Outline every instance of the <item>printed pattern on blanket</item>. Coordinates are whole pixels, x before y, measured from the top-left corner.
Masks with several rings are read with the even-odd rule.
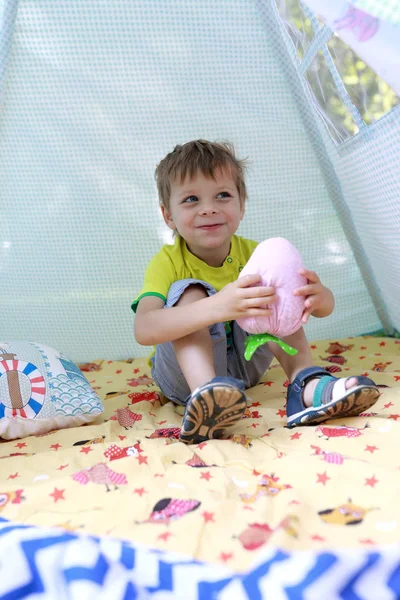
[[[247,570],[267,543],[289,551],[302,549],[323,550],[345,547],[369,549],[398,541],[400,525],[400,509],[394,493],[400,482],[397,448],[400,431],[400,340],[384,338],[351,338],[318,342],[311,345],[316,364],[325,365],[334,375],[367,374],[382,386],[382,395],[370,412],[359,417],[327,422],[316,427],[286,428],[284,407],[287,382],[279,365],[274,363],[264,376],[262,383],[248,391],[249,407],[246,417],[230,432],[229,439],[211,441],[195,446],[185,446],[177,441],[183,409],[165,401],[151,379],[146,360],[116,361],[101,360],[80,366],[105,405],[105,412],[93,424],[0,444],[0,515],[14,522],[61,527],[66,530],[116,537],[170,551],[184,552],[195,559],[223,563],[234,571]]]

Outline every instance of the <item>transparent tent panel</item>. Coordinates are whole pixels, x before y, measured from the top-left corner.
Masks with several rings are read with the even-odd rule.
[[[338,144],[346,141],[358,132],[358,127],[350,111],[344,102],[338,91],[335,81],[322,51],[319,51],[314,58],[309,68],[306,72],[306,80],[309,86],[313,100],[318,112],[324,121],[333,140]]]
[[[389,111],[400,103],[400,99],[385,81],[359,57],[360,56],[335,33],[328,42],[327,45],[339,74],[352,101],[358,110],[362,118],[366,124],[371,124],[387,114]]]
[[[302,60],[311,42],[314,38],[316,32],[310,19],[307,15],[306,10],[298,0],[276,0],[279,13],[286,30],[295,48],[298,59]]]

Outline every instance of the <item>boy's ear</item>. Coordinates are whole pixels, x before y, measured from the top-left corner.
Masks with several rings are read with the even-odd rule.
[[[161,209],[162,215],[167,226],[173,230],[176,230],[176,226],[169,211],[168,210],[164,205],[161,205]]]

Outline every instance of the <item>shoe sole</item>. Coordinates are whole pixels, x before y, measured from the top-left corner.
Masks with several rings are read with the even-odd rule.
[[[245,393],[239,389],[233,386],[220,384],[210,384],[200,389],[191,397],[186,406],[185,413],[183,419],[179,440],[187,444],[197,444],[212,439],[218,439],[223,436],[225,429],[229,428],[236,424],[242,417],[247,407],[247,402]]]
[[[311,407],[287,419],[287,425],[289,428],[301,425],[310,425],[317,424],[328,419],[337,418],[342,418],[356,416],[368,409],[375,404],[380,395],[379,389],[369,386],[358,386],[342,398],[317,408]]]

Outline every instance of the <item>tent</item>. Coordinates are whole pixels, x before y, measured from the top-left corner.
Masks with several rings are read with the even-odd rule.
[[[274,236],[285,236],[299,248],[305,261],[335,293],[336,309],[330,319],[316,320],[307,326],[307,337],[314,340],[340,339],[369,333],[395,337],[400,329],[400,280],[397,273],[400,256],[400,3],[395,0],[195,0],[78,1],[1,0],[0,19],[0,340],[29,339],[50,345],[78,364],[105,358],[113,362],[146,355],[148,350],[135,343],[130,305],[141,286],[144,269],[151,256],[171,237],[160,216],[153,168],[175,144],[198,138],[232,141],[239,157],[248,157],[248,204],[239,234],[259,241]],[[351,578],[362,563],[367,571],[375,559],[367,556],[345,575]],[[393,555],[382,550],[379,560],[394,566]],[[233,576],[227,571],[216,578],[221,582]],[[399,593],[398,578],[389,585]],[[308,572],[303,562],[304,586]]]

